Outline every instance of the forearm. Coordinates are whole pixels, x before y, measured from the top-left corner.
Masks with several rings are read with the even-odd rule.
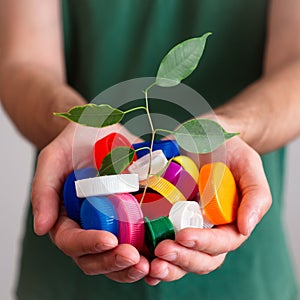
[[[284,145],[300,133],[300,124],[294,120],[300,120],[300,88],[299,84],[300,72],[300,60],[291,63],[277,70],[272,73],[268,73],[259,80],[246,89],[229,102],[215,111],[222,121],[229,127],[228,130],[240,132],[240,135],[246,142],[260,153],[269,152]]]
[[[263,69],[263,77],[239,94],[227,104],[216,111],[228,126],[230,130],[239,131],[243,139],[251,146],[261,153],[269,152],[284,145],[300,133],[300,128],[299,121],[300,115],[300,88],[299,84],[300,72],[300,1],[286,0],[271,0],[269,6],[269,12],[266,33],[266,38]]]
[[[65,84],[61,78],[51,70],[43,66],[26,63],[7,63],[0,66],[0,97],[5,109],[21,133],[34,144],[39,148],[45,147],[63,128],[68,123],[60,118],[55,118],[52,113],[55,111],[64,111],[75,105],[82,105],[84,101],[81,96]]]
[[[43,147],[57,135],[67,123],[52,116],[53,111],[63,111],[75,105],[81,104],[85,101],[74,91],[65,85],[65,76],[61,14],[61,4],[59,0],[26,0],[22,1],[16,0],[0,0],[0,42],[1,46],[0,59],[0,98],[4,107],[20,132],[39,148]]]

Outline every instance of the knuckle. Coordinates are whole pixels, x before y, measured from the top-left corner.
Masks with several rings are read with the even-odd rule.
[[[180,266],[185,269],[191,269],[193,266],[195,262],[194,258],[193,260],[193,255],[187,255],[183,252],[179,251],[177,253],[178,259],[180,262]]]
[[[77,266],[85,275],[90,276],[98,275],[103,274],[100,270],[98,264],[97,264],[95,259],[91,259],[88,254],[85,256],[78,257],[70,256],[74,262]]]
[[[50,238],[53,244],[64,253],[69,256],[72,256],[72,252],[69,246],[68,245],[68,234],[65,234],[64,231],[60,231],[58,226],[55,226],[50,232]]]
[[[79,263],[77,263],[77,265],[85,275],[90,276],[98,275],[100,274],[93,269],[92,268],[85,265],[83,265]]]
[[[267,208],[268,210],[271,206],[273,201],[271,193],[268,193],[267,197],[266,195],[266,200]]]
[[[92,260],[92,262],[90,259],[86,259],[86,257],[81,257],[73,259],[77,266],[81,269],[84,274],[89,276],[102,274],[101,273],[96,262]]]
[[[81,267],[80,267],[83,273],[88,276],[98,275],[98,273],[95,273],[97,272],[91,270],[91,269],[86,268],[83,266]]]
[[[62,251],[67,255],[70,255],[69,250],[68,252],[66,245],[66,241],[64,240],[66,240],[63,235],[59,235],[57,234],[53,236],[53,242],[56,246],[56,247]]]
[[[193,273],[195,273],[199,275],[205,275],[210,273],[221,267],[225,260],[227,254],[225,253],[226,254],[221,254],[217,256],[211,257],[209,259],[205,260],[202,261],[199,268]]]

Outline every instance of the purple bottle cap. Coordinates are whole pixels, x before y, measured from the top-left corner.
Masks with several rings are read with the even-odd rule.
[[[183,167],[176,163],[172,162],[170,162],[170,163],[166,170],[162,176],[163,178],[167,180],[175,186],[176,186],[179,191],[184,195],[186,199],[190,200],[194,199],[197,194],[199,190],[197,184],[191,175],[186,171],[185,171]]]

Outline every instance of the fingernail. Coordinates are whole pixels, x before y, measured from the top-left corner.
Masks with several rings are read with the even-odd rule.
[[[34,220],[35,222],[37,218],[38,220],[39,215],[39,211],[37,209],[33,209],[32,213],[33,213]]]
[[[177,253],[175,252],[171,252],[166,254],[162,256],[159,257],[161,258],[168,261],[173,261],[177,259]]]
[[[258,217],[257,213],[252,213],[249,218],[248,221],[248,234],[250,234],[254,229],[258,222]]]
[[[149,276],[150,277],[148,277],[145,279],[146,283],[152,286],[156,286],[157,285],[161,282],[160,280]]]
[[[138,280],[142,278],[146,275],[145,273],[133,267],[134,268],[131,268],[128,272],[128,277],[133,280]]]
[[[115,259],[115,263],[117,267],[123,268],[128,267],[134,264],[133,263],[133,262],[122,256],[118,255],[116,255]]]
[[[105,241],[105,242],[101,244],[102,243],[96,243],[95,248],[97,252],[101,253],[101,252],[109,250],[116,247],[116,243],[108,241]]]
[[[194,248],[196,244],[194,240],[183,240],[185,241],[180,241],[179,243],[184,246],[188,248]]]
[[[38,210],[34,210],[33,213],[34,220],[33,218],[33,220],[34,232],[39,235],[40,234],[40,230],[38,222],[39,222],[39,214]]]
[[[156,278],[157,279],[163,279],[167,277],[169,273],[169,272],[168,268],[165,268],[164,271],[159,274]]]

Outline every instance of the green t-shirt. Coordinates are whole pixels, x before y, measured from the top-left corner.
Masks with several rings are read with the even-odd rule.
[[[208,31],[213,32],[200,65],[195,72],[185,83],[202,94],[213,108],[225,102],[260,76],[264,46],[266,17],[269,2],[265,0],[242,1],[234,0],[143,0],[64,0],[63,6],[66,58],[69,83],[88,100],[92,100],[99,93],[109,87],[122,81],[139,77],[155,76],[159,61],[172,46],[189,37],[199,36]],[[171,283],[161,283],[155,287],[150,287],[142,281],[132,284],[121,284],[112,281],[103,276],[85,276],[71,259],[63,254],[53,245],[48,237],[38,237],[33,234],[32,215],[28,214],[17,293],[20,300],[67,300],[82,299],[86,300],[101,299],[182,299],[186,297],[194,299],[224,300],[228,299],[261,300],[297,300],[296,284],[285,239],[282,218],[282,198],[284,166],[284,149],[263,156],[264,165],[273,196],[273,204],[271,209],[246,242],[238,249],[228,255],[222,267],[207,275],[189,274],[182,279]]]

